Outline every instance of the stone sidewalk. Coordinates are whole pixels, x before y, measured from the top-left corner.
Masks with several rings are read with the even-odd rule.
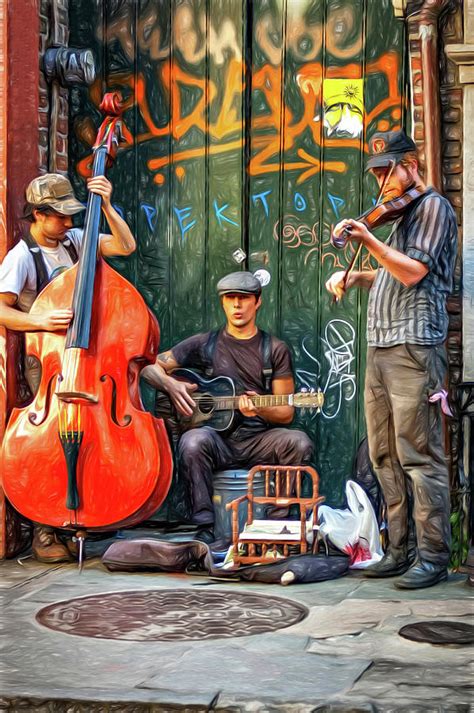
[[[473,683],[473,647],[420,644],[401,638],[397,631],[407,623],[436,619],[473,623],[473,590],[466,585],[466,575],[451,575],[448,583],[416,592],[400,592],[387,580],[366,580],[354,573],[335,581],[287,586],[214,581],[201,576],[109,573],[97,557],[88,560],[81,575],[74,565],[45,566],[26,558],[22,563],[11,561],[0,563],[4,641],[0,710],[80,713],[114,711],[137,713],[169,711],[284,711],[293,712],[406,711],[474,711]],[[239,637],[185,641],[113,640],[72,635],[45,628],[34,619],[38,611],[51,603],[102,593],[136,592],[136,596],[150,590],[259,595],[296,603],[304,608],[306,616],[297,624],[271,632]],[[269,615],[274,606],[269,599]]]

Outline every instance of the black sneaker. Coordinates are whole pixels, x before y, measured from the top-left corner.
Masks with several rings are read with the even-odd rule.
[[[448,579],[448,572],[446,566],[433,563],[420,559],[409,569],[403,577],[394,582],[394,586],[399,589],[416,589],[430,587],[435,585]]]
[[[361,570],[362,574],[366,577],[373,578],[382,578],[398,576],[404,573],[408,570],[410,563],[406,557],[404,556],[395,557],[392,553],[388,552],[379,562],[365,569]]]

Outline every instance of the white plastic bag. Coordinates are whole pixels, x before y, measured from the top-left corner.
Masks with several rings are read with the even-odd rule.
[[[319,506],[319,528],[322,535],[326,537],[339,549],[350,556],[350,567],[361,569],[378,562],[383,557],[383,551],[381,546],[378,525],[374,510],[366,493],[356,482],[349,480],[346,484],[346,495],[349,509],[339,510],[323,505]]]

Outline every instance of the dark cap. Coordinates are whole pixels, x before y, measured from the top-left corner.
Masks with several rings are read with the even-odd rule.
[[[236,293],[260,295],[262,288],[262,286],[260,282],[252,273],[239,271],[231,273],[221,278],[217,284],[217,291],[220,296],[230,293]]]
[[[402,129],[397,131],[381,132],[374,134],[369,143],[369,147],[370,157],[367,163],[366,170],[382,167],[387,167],[392,163],[397,164],[402,160],[407,152],[417,152],[417,147],[413,140],[407,136]]]

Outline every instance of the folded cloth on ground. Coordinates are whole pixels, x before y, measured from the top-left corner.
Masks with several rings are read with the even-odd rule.
[[[250,524],[246,524],[243,531],[239,536],[239,540],[251,539],[255,534],[276,542],[280,540],[285,541],[292,539],[299,542],[301,530],[301,525],[300,521],[292,520],[255,520]],[[310,517],[306,522],[306,539],[311,545],[313,538],[313,534],[312,513]]]

